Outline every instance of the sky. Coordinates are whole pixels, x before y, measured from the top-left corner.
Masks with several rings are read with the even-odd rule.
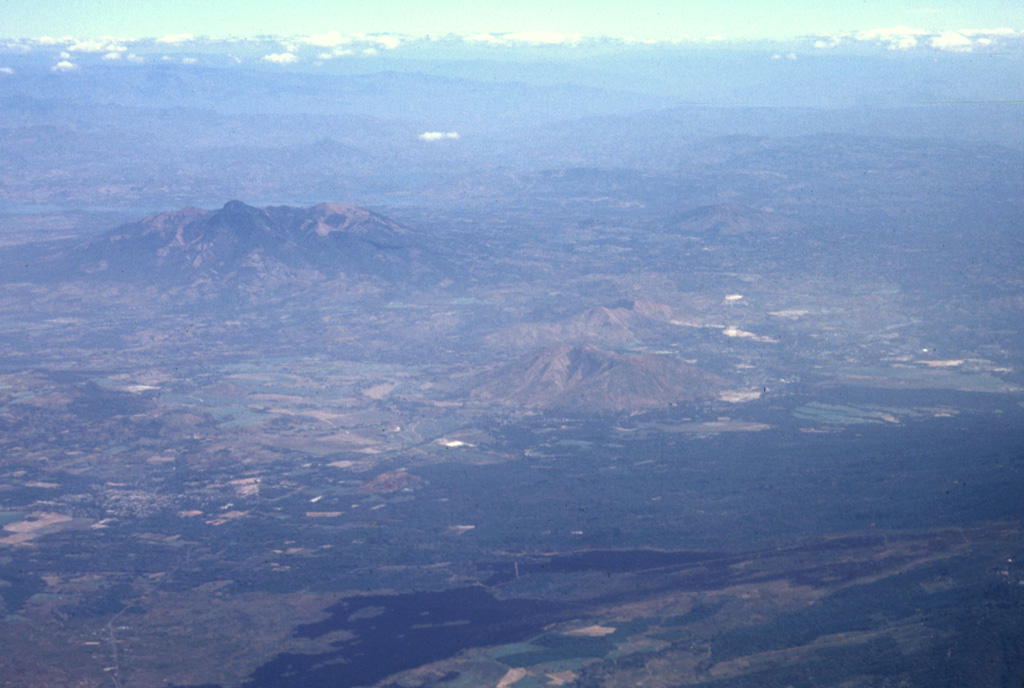
[[[0,0],[0,38],[32,38],[50,36],[145,38],[181,33],[215,37],[271,35],[309,35],[334,30],[344,33],[390,33],[414,36],[508,32],[551,32],[576,35],[661,40],[716,36],[732,40],[782,39],[811,34],[826,34],[901,26],[943,30],[1010,28],[1024,30],[1024,2],[1014,0],[965,2],[961,0],[788,0],[780,3],[761,0],[578,0],[557,2],[553,0],[440,0],[417,2],[407,0],[187,0]]]

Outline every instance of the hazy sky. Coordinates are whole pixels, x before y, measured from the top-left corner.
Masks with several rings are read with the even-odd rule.
[[[730,39],[790,37],[812,33],[828,33],[899,26],[935,29],[988,29],[1002,27],[1024,30],[1024,3],[1019,0],[907,0],[790,0],[770,3],[763,0],[579,0],[558,2],[551,0],[432,0],[426,3],[409,0],[180,0],[173,2],[134,0],[0,0],[0,36],[10,38],[70,35],[85,39],[109,35],[140,38],[182,33],[222,37],[266,34],[305,35],[331,30],[352,33],[391,32],[418,36],[454,33],[548,31],[582,35],[663,39],[720,35]]]

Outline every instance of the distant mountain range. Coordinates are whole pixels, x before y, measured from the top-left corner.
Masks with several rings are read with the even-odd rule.
[[[215,211],[190,208],[158,214],[117,228],[81,244],[54,252],[40,265],[50,276],[79,277],[88,276],[117,281],[135,281],[187,284],[199,282],[230,283],[251,280],[282,280],[300,273],[372,277],[392,281],[405,281],[429,271],[412,233],[387,218],[360,207],[326,203],[303,209],[284,206],[258,208],[233,200]]]

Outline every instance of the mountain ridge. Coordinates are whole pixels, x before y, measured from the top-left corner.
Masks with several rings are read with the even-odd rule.
[[[313,271],[329,278],[342,275],[402,282],[429,271],[414,233],[390,219],[362,207],[335,203],[323,203],[307,208],[284,206],[255,207],[234,199],[215,211],[191,207],[159,213],[118,227],[49,257],[43,269],[64,276],[89,276],[102,279],[182,284],[203,281],[214,283],[243,281]]]

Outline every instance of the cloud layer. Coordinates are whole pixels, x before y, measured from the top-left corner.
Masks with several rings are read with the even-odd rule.
[[[431,142],[445,140],[458,140],[460,137],[457,132],[447,132],[431,131],[420,134],[418,138],[422,141]]]
[[[299,58],[294,54],[290,52],[284,52],[282,53],[277,53],[265,55],[262,59],[263,61],[276,64],[292,64],[298,62]]]
[[[949,54],[1024,52],[1024,31],[1009,28],[936,30],[906,26],[893,26],[840,33],[807,35],[788,41],[737,41],[721,36],[697,38],[686,37],[670,40],[616,39],[546,31],[512,32],[487,32],[426,37],[385,34],[346,33],[330,28],[297,37],[263,36],[252,38],[216,38],[186,34],[170,34],[152,38],[46,36],[30,39],[0,40],[0,54],[40,54],[52,59],[48,67],[55,72],[67,72],[99,65],[135,64],[145,61],[176,61],[191,65],[197,59],[206,65],[266,64],[283,68],[296,65],[323,66],[334,59],[378,59],[394,52],[431,50],[476,51],[528,50],[532,51],[699,50],[712,46],[758,51],[777,61],[791,61],[806,53],[826,50],[862,53],[867,50],[939,52]]]
[[[870,44],[890,50],[903,51],[918,49],[928,49],[952,52],[972,52],[976,50],[990,50],[999,45],[1006,47],[1011,43],[1019,49],[1024,43],[1024,32],[1008,28],[947,30],[940,31],[902,26],[896,26],[848,33],[813,36],[813,47],[820,49],[832,49],[843,45]]]

